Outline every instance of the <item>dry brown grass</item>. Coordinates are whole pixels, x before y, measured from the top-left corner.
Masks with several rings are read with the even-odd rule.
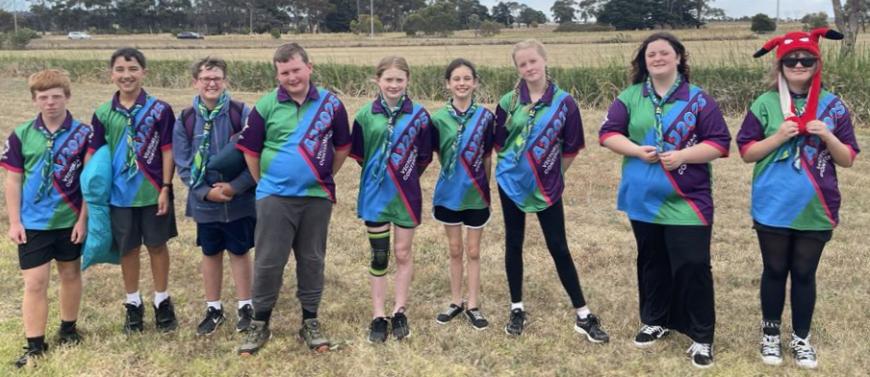
[[[521,339],[509,339],[501,329],[507,318],[508,295],[503,267],[503,228],[498,202],[494,204],[494,218],[485,232],[482,250],[483,308],[494,324],[484,332],[473,331],[465,322],[438,326],[432,319],[449,297],[444,230],[429,219],[432,205],[424,205],[424,221],[413,243],[416,269],[409,315],[414,337],[401,344],[392,340],[380,347],[364,342],[370,311],[365,234],[354,210],[359,168],[350,161],[337,177],[339,201],[334,210],[330,232],[325,294],[320,312],[327,334],[343,344],[340,350],[324,355],[311,355],[293,338],[300,320],[292,265],[286,270],[285,283],[273,320],[274,337],[259,356],[240,360],[233,352],[240,338],[227,326],[208,340],[193,336],[204,307],[198,267],[200,253],[194,245],[194,223],[179,218],[180,236],[170,242],[172,261],[170,288],[182,324],[178,332],[164,336],[156,334],[150,322],[144,335],[126,339],[120,331],[123,315],[120,270],[114,266],[99,266],[85,272],[86,290],[79,324],[87,339],[80,347],[55,350],[34,369],[22,374],[45,376],[293,375],[306,376],[451,376],[698,375],[683,353],[690,341],[679,334],[650,350],[639,351],[630,344],[638,325],[634,241],[625,216],[614,209],[620,159],[595,144],[602,110],[583,110],[587,145],[568,173],[565,197],[569,241],[591,309],[600,315],[613,340],[608,345],[592,345],[573,332],[570,303],[559,283],[534,216],[529,217],[526,244],[525,300],[532,322]],[[778,368],[761,365],[757,355],[759,314],[758,289],[761,264],[748,213],[750,168],[734,154],[731,158],[715,162],[717,214],[712,248],[717,308],[716,366],[703,375],[727,376],[804,375],[790,361]],[[819,293],[813,334],[820,353],[819,375],[858,376],[867,374],[870,330],[866,320],[870,307],[865,229],[870,223],[870,166],[860,159],[854,168],[841,170],[840,180],[844,198],[843,223],[828,246],[818,273]],[[7,253],[0,260],[0,289],[8,294],[0,305],[0,375],[8,375],[23,343],[19,309],[22,286],[14,247],[3,236],[0,246]],[[21,79],[0,79],[0,137],[5,139],[12,127],[34,115],[26,87]],[[76,84],[71,109],[79,118],[88,119],[95,106],[109,97],[115,88],[107,85]],[[152,92],[179,109],[189,103],[192,91],[153,88]],[[430,199],[437,169],[434,165],[423,177],[424,196]],[[368,99],[343,98],[351,114]],[[224,299],[233,305],[231,280],[226,274]],[[146,302],[151,302],[151,278],[142,279]],[[255,93],[236,93],[236,97],[252,103],[259,95]],[[49,331],[55,330],[58,319],[53,303]],[[728,117],[733,133],[741,119]],[[870,134],[861,129],[858,140],[867,140]],[[175,202],[179,215],[184,204],[181,198]],[[178,198],[186,197],[180,188]]]

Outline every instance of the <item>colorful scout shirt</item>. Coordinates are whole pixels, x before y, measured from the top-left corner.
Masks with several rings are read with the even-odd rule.
[[[841,199],[838,187],[835,164],[824,142],[816,135],[800,135],[793,138],[756,163],[753,173],[751,213],[754,220],[766,226],[790,228],[800,230],[830,230],[839,223],[838,211]],[[777,91],[763,93],[752,104],[737,136],[737,143],[742,155],[754,143],[776,133],[784,121]],[[824,122],[835,136],[851,150],[853,160],[860,151],[855,135],[848,110],[840,99],[831,93],[823,90],[819,97],[816,118]],[[801,109],[803,104],[797,99],[794,106]]]
[[[418,175],[431,161],[432,156],[431,137],[432,127],[429,114],[422,106],[405,98],[399,109],[392,125],[389,120],[389,112],[377,100],[363,106],[356,114],[352,134],[353,141],[350,156],[360,162],[363,168],[358,196],[357,213],[361,219],[374,222],[391,222],[404,227],[412,227],[421,223],[422,194]]]
[[[617,208],[625,212],[631,220],[670,225],[712,225],[714,207],[712,197],[711,167],[709,163],[699,164],[685,164],[672,171],[667,171],[661,163],[650,164],[636,157],[624,156],[622,167],[622,176],[618,192]],[[684,149],[702,143],[718,149],[724,157],[728,155],[731,137],[716,101],[697,86],[682,81],[662,107],[661,147],[665,152]],[[649,97],[650,93],[644,84],[635,84],[624,90],[610,107],[599,133],[599,140],[602,144],[607,138],[617,134],[626,136],[637,145],[657,146],[655,107]]]
[[[10,136],[0,160],[0,164],[10,172],[23,173],[20,214],[22,225],[28,230],[48,230],[69,228],[75,225],[82,206],[82,198],[79,181],[86,154],[93,152],[91,141],[93,130],[90,126],[73,119],[69,111],[62,125],[52,134],[45,127],[41,115],[16,127]],[[53,163],[50,170],[44,170],[49,158]],[[44,180],[44,174],[50,175],[50,181]]]
[[[163,182],[163,161],[162,152],[172,148],[172,133],[175,121],[175,116],[170,105],[149,95],[143,89],[131,109],[124,108],[119,101],[119,93],[115,94],[112,100],[103,104],[96,109],[92,121],[94,129],[94,140],[97,147],[107,143],[112,153],[112,169],[113,183],[111,193],[110,205],[118,207],[139,207],[156,205]],[[135,154],[135,160],[127,156],[131,145]],[[132,125],[128,124],[128,119],[132,119]]]
[[[256,104],[250,115],[236,147],[248,155],[260,158],[260,178],[255,196],[259,199],[272,195],[286,197],[320,197],[336,202],[335,185],[333,178],[333,158],[336,150],[344,150],[350,147],[350,139],[347,112],[338,97],[326,90],[311,85],[306,98],[302,104],[296,103],[285,89],[281,86],[262,97]]]
[[[540,100],[533,104],[526,83],[522,81],[519,88],[519,97],[510,111],[514,93],[505,94],[499,102],[496,112],[496,120],[494,144],[497,150],[496,180],[499,186],[518,207],[525,212],[538,212],[549,207],[560,199],[564,188],[563,174],[561,165],[563,157],[574,157],[584,146],[582,123],[578,107],[573,98],[551,82]]]
[[[489,157],[492,147],[494,120],[494,115],[482,105],[476,105],[473,112],[469,108],[466,113],[461,113],[448,103],[445,107],[438,110],[432,116],[432,123],[435,128],[431,133],[433,138],[432,147],[439,152],[441,171],[434,190],[433,205],[440,206],[456,211],[488,208],[490,203],[490,193],[488,175],[483,161]],[[462,127],[462,135],[457,138],[457,132]]]

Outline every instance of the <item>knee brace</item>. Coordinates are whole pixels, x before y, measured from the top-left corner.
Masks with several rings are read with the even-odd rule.
[[[369,272],[373,276],[378,277],[383,276],[386,274],[389,261],[390,245],[390,231],[387,230],[382,232],[369,232],[368,235],[371,247],[371,263]]]

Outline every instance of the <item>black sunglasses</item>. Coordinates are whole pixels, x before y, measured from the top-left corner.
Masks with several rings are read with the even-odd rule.
[[[810,68],[814,66],[819,59],[815,57],[807,57],[805,58],[783,58],[781,62],[786,67],[791,68],[795,68],[799,62],[804,68]]]

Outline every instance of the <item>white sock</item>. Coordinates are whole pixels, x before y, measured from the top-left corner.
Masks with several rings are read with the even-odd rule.
[[[155,307],[159,307],[160,304],[169,297],[169,296],[168,292],[164,291],[165,292],[155,292],[154,303]]]
[[[126,299],[125,303],[131,304],[137,306],[141,306],[142,304],[141,296],[139,291],[135,291],[135,292],[126,294]]]
[[[515,308],[516,309],[524,310],[523,302],[518,302],[514,303],[511,303],[511,304],[510,308],[512,312]]]
[[[246,305],[251,305],[252,307],[252,299],[248,299],[244,300],[239,300],[238,303],[238,309],[240,309],[244,307]]]
[[[576,312],[580,319],[586,319],[591,313],[587,306],[584,306],[576,309]]]
[[[222,304],[220,300],[216,300],[218,301],[207,301],[207,307],[216,309],[217,310],[222,310]]]

